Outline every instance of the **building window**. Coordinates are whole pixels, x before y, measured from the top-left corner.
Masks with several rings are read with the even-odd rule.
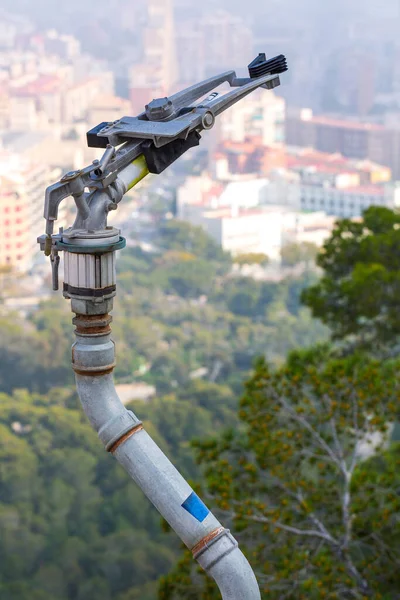
[[[22,255],[18,254],[17,256],[17,260],[22,260]]]
[[[4,209],[4,213],[6,214],[10,212],[10,211],[9,207],[5,207]]]

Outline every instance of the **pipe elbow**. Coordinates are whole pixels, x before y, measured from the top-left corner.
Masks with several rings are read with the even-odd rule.
[[[141,425],[141,422],[132,411],[128,411],[121,402],[115,390],[113,379],[111,374],[96,377],[77,374],[75,376],[77,389],[83,408],[92,426],[98,434],[107,451],[111,449],[117,441],[121,439],[125,434]]]

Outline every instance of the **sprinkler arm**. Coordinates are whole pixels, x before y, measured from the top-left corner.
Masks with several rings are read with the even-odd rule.
[[[96,190],[109,192],[111,204],[117,205],[122,196],[149,173],[159,174],[192,147],[199,145],[202,131],[213,127],[216,117],[252,92],[259,88],[272,89],[280,85],[279,73],[287,71],[286,58],[282,55],[268,61],[264,54],[260,54],[249,66],[250,78],[237,78],[235,71],[228,71],[191,86],[169,97],[154,100],[147,105],[145,111],[136,117],[124,117],[112,123],[101,123],[86,134],[89,147],[105,148],[102,158],[81,170],[69,172],[58,182],[46,189],[44,216],[46,220],[46,233],[37,240],[48,257],[56,249],[57,239],[51,240],[60,203],[71,195],[74,199],[81,222],[88,218],[91,204],[90,197]],[[223,83],[227,83],[235,89],[221,96],[216,92],[199,104],[194,103]]]

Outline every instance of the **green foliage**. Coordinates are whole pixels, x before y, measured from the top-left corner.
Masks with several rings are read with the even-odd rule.
[[[291,243],[287,244],[282,248],[281,253],[282,264],[285,266],[294,266],[301,263],[305,263],[307,264],[314,263],[318,253],[318,247],[314,244],[310,242],[304,242],[299,244],[297,243]]]
[[[397,374],[400,362],[380,362],[359,354],[346,359],[334,358],[329,347],[320,345],[316,350],[292,353],[283,367],[275,371],[260,359],[241,401],[240,412],[241,426],[216,438],[197,443],[198,458],[204,467],[207,490],[217,511],[222,512],[224,523],[231,521],[261,584],[263,598],[286,598],[293,600],[304,598],[395,598],[400,584],[400,531],[398,515],[400,509],[399,486],[400,445],[396,445],[385,451],[391,425],[397,417],[400,389]],[[162,600],[188,599],[213,600],[219,597],[214,585],[197,574],[186,553],[174,572],[161,580],[159,596]],[[377,455],[369,459],[361,454],[361,444],[375,434],[382,436],[376,448]]]
[[[0,390],[13,395],[0,395],[0,598],[50,600],[86,600],[93,598],[124,600],[154,600],[156,579],[169,571],[177,557],[177,541],[162,535],[159,515],[121,469],[105,453],[82,414],[75,395],[68,390],[73,378],[70,365],[73,330],[69,305],[58,298],[44,303],[27,319],[11,314],[0,319]],[[157,388],[158,397],[149,404],[138,403],[134,408],[157,443],[186,476],[196,480],[201,476],[189,442],[194,438],[203,439],[207,432],[238,426],[237,400],[243,379],[251,370],[255,357],[263,355],[276,362],[282,361],[287,350],[316,339],[326,339],[326,328],[311,320],[310,312],[299,305],[299,292],[311,280],[307,277],[277,284],[230,276],[231,260],[203,232],[175,222],[163,224],[154,252],[147,253],[138,248],[125,249],[118,259],[119,291],[114,312],[113,335],[117,349],[116,379],[129,382],[140,376]],[[65,391],[54,389],[53,385],[66,386]]]
[[[27,324],[17,315],[11,313],[4,317],[0,318],[0,390],[10,392],[15,388],[28,388],[42,392],[59,383],[72,382],[69,364],[70,360],[70,350],[73,333],[69,325],[69,331],[66,330],[66,314],[70,324],[70,317],[67,312],[59,308],[55,310],[52,303],[44,304],[36,314],[35,321]]]
[[[251,368],[255,357],[262,355],[276,362],[282,361],[288,349],[327,338],[327,331],[320,323],[311,320],[309,311],[301,307],[299,297],[301,290],[315,280],[309,275],[279,283],[259,282],[247,277],[233,277],[229,274],[231,259],[200,229],[178,221],[169,221],[161,225],[155,240],[157,249],[150,253],[137,247],[124,250],[118,258],[118,290],[112,334],[117,346],[117,379],[129,382],[140,372],[147,371],[146,380],[157,387],[158,393],[167,394],[191,383],[191,373],[199,369],[207,370],[206,377],[214,382],[238,386]],[[69,385],[74,381],[70,366],[70,349],[74,339],[69,306],[55,298],[45,303],[27,320],[12,314],[0,319],[0,389],[8,393],[19,387],[44,393],[55,385]]]
[[[400,267],[398,249],[400,242],[400,215],[392,210],[381,207],[371,207],[364,212],[362,222],[353,222],[346,219],[338,222],[330,239],[326,242],[317,262],[324,271],[324,276],[318,284],[303,292],[302,300],[312,311],[314,316],[320,319],[330,327],[335,339],[355,338],[357,343],[376,351],[394,344],[400,333],[400,320],[397,308],[400,300]]]
[[[163,536],[159,515],[123,470],[104,450],[82,414],[75,396],[71,392],[54,389],[45,397],[19,390],[11,396],[0,394],[0,597],[14,600],[30,596],[42,600],[71,600],[97,597],[121,600],[154,600],[156,579],[171,568],[177,557],[178,541]],[[236,423],[236,400],[229,387],[194,380],[188,388],[177,394],[155,399],[151,404],[138,403],[132,407],[140,416],[150,434],[186,477],[198,478],[199,473],[189,442],[195,437],[202,438],[205,431],[216,431],[223,425]]]
[[[218,246],[216,242],[206,234],[202,228],[193,226],[185,222],[176,220],[172,220],[162,225],[158,233],[157,244],[164,250],[185,250],[200,259],[215,261],[229,261],[229,256]]]
[[[190,261],[185,259],[163,269],[163,274],[166,280],[166,286],[167,290],[184,298],[197,298],[204,294],[208,294],[212,286],[213,280],[215,276],[215,269],[212,264],[204,260],[199,260],[195,259]]]
[[[266,266],[269,262],[269,257],[262,253],[248,253],[246,254],[241,254],[235,257],[234,258],[234,263],[241,265],[255,265]]]
[[[20,391],[12,396],[0,395],[0,597],[15,599],[32,597],[42,600],[71,600],[95,597],[131,600],[147,589],[143,598],[154,598],[154,588],[148,584],[171,567],[176,556],[175,540],[165,540],[159,525],[160,517],[129,477],[103,449],[80,411],[74,407],[75,401],[69,392],[55,390],[48,398]],[[141,411],[152,421],[155,437],[162,447],[184,469],[186,461],[196,475],[197,471],[187,445],[189,438],[201,434],[202,428],[211,428],[213,413],[173,398],[166,398]],[[166,407],[172,422],[165,428]]]

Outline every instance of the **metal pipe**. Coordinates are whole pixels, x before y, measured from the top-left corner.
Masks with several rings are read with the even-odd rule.
[[[121,181],[124,186],[124,194],[131,189],[145,177],[149,174],[149,172],[144,155],[140,155],[126,167],[118,173],[118,177],[119,181]]]
[[[186,545],[193,553],[194,557],[210,576],[214,578],[221,592],[223,600],[260,600],[260,593],[254,573],[230,532],[225,529],[200,499],[145,430],[141,422],[133,412],[127,410],[120,400],[115,390],[112,373],[115,362],[115,350],[110,335],[110,317],[106,314],[101,315],[97,313],[92,315],[78,314],[74,321],[76,325],[76,342],[73,347],[72,355],[78,393],[84,410],[90,422],[108,451],[114,455]]]

